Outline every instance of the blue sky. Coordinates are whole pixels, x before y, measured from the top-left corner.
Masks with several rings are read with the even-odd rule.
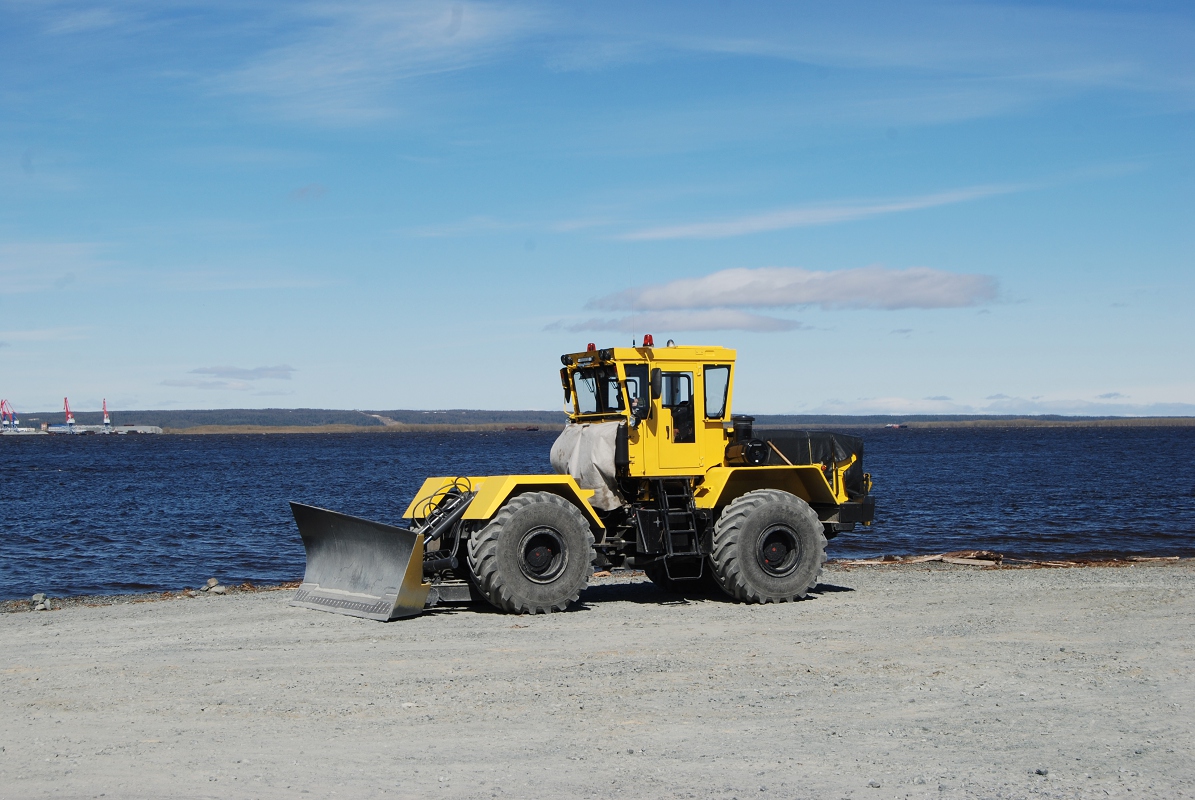
[[[740,350],[736,410],[766,413],[1195,413],[1195,263],[1195,11],[1186,3],[625,3],[148,3],[0,2],[0,391],[19,411],[55,408],[67,394],[77,410],[111,407],[557,408],[559,353],[642,338],[728,345]]]

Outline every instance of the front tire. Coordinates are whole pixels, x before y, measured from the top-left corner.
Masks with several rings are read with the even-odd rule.
[[[826,539],[819,518],[806,502],[790,493],[772,489],[749,492],[737,498],[726,507],[715,525],[711,558],[716,578],[726,593],[740,602],[753,603],[788,602],[803,598],[817,583],[825,558]]]
[[[511,498],[488,523],[471,537],[468,543],[468,561],[477,589],[490,604],[505,612],[538,614],[566,610],[571,603],[576,602],[591,577],[595,557],[594,538],[587,520],[576,506],[557,495],[546,492],[531,492]]]

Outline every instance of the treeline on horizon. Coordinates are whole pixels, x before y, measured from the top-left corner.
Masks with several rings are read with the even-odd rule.
[[[347,426],[384,429],[392,422],[404,426],[432,425],[445,426],[496,425],[526,426],[545,425],[563,426],[567,418],[562,411],[522,410],[383,410],[377,411],[322,409],[213,409],[209,410],[165,410],[109,411],[113,424],[153,425],[175,430],[212,426],[299,427]],[[1127,420],[1132,418],[1106,416],[1088,417],[1056,415],[838,415],[761,414],[753,416],[758,426],[876,426],[889,424],[960,423],[984,423],[1025,420],[1041,423],[1058,422],[1086,422]],[[63,411],[20,415],[24,425],[35,425],[42,422],[61,424],[64,420]],[[86,425],[102,424],[102,412],[74,412],[76,423]]]

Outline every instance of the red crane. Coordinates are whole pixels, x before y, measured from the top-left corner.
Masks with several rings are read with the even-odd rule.
[[[103,424],[105,428],[111,428],[111,423],[107,408],[106,407],[106,397],[103,401]]]
[[[66,421],[66,425],[73,427],[75,422],[69,406],[68,398],[64,397],[64,408]]]
[[[9,402],[5,399],[0,399],[0,427],[6,427],[15,429],[17,425],[17,421],[15,411]]]

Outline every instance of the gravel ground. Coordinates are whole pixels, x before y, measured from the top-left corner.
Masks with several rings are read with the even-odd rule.
[[[469,608],[441,609],[412,620],[384,624],[289,607],[290,591],[255,592],[0,615],[0,797],[243,798],[300,796],[460,798],[573,797],[732,798],[1195,797],[1192,721],[1195,707],[1195,561],[1098,569],[982,569],[954,565],[828,566],[818,592],[802,603],[766,607],[676,599],[637,576],[598,579],[573,613],[518,618]]]

